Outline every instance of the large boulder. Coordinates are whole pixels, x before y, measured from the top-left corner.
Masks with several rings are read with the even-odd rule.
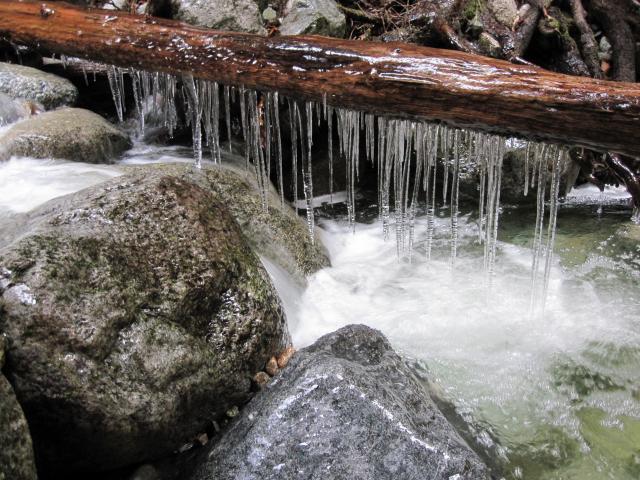
[[[6,63],[0,63],[0,91],[15,99],[20,98],[40,103],[47,109],[74,105],[78,96],[78,89],[67,79],[26,66]]]
[[[221,30],[240,31],[265,35],[266,31],[262,23],[258,4],[253,0],[170,0],[174,18],[191,24]]]
[[[0,316],[0,331],[8,336],[8,374],[31,427],[38,464],[47,472],[106,470],[168,453],[203,431],[232,406],[244,403],[251,394],[251,379],[270,357],[285,347],[288,336],[280,303],[267,275],[221,199],[192,179],[201,175],[184,165],[177,174],[173,165],[169,168],[135,168],[127,175],[49,203],[32,212],[12,243],[0,247],[0,267],[4,273],[0,297],[5,309]]]
[[[22,410],[15,396],[13,389],[4,375],[0,371],[0,480],[36,480],[37,477],[32,443],[27,423]],[[0,335],[0,369],[4,364],[4,338]]]
[[[191,476],[191,480],[268,479],[296,478],[303,479],[351,478],[378,480],[445,480],[490,479],[488,469],[453,429],[382,334],[365,326],[349,326],[321,338],[313,345],[299,352],[265,389],[248,404],[238,420],[201,458],[202,463]]]
[[[10,127],[0,138],[0,161],[16,156],[40,158],[52,158],[91,163],[108,163],[132,145],[128,136],[102,117],[88,110],[66,108],[40,114]]]
[[[346,28],[346,19],[344,15],[338,8],[337,4],[332,0],[288,0],[284,11],[284,15],[279,30],[282,35],[290,35],[313,34],[337,37],[344,37]]]

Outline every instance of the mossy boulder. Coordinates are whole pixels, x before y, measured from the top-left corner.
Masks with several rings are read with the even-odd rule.
[[[33,448],[28,426],[22,410],[16,398],[12,386],[1,372],[0,374],[0,480],[33,480],[37,478]],[[4,367],[4,337],[0,336],[0,368]]]
[[[14,156],[63,159],[89,163],[108,163],[132,145],[128,136],[102,117],[88,110],[66,108],[41,114],[13,125],[0,138],[0,162]]]
[[[40,103],[47,109],[52,109],[64,106],[73,106],[78,98],[78,89],[67,79],[29,67],[25,66],[0,62],[0,91],[15,99],[19,98]]]
[[[252,376],[285,345],[288,336],[282,307],[266,273],[220,196],[193,179],[202,177],[189,166],[165,168],[137,168],[122,177],[49,203],[29,215],[27,225],[11,244],[0,247],[0,266],[5,273],[0,292],[5,311],[0,316],[0,331],[9,337],[7,376],[11,381],[31,427],[39,467],[48,472],[105,470],[159,456],[173,451],[205,429],[233,405],[241,405],[250,395]]]

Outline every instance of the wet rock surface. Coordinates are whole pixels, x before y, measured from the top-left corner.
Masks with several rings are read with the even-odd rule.
[[[333,0],[289,0],[286,5],[284,11],[284,15],[279,30],[282,35],[290,35],[313,34],[338,37],[342,38],[345,34],[346,24],[346,19]]]
[[[262,23],[258,4],[252,0],[171,0],[171,8],[174,18],[195,25],[216,29],[234,31],[242,31],[252,33],[262,34],[267,33]]]
[[[295,354],[287,366],[246,406],[238,420],[201,458],[201,463],[189,480],[236,479],[278,479],[285,478],[308,479],[347,478],[370,479],[490,479],[487,467],[456,433],[382,334],[365,326],[352,325],[325,336],[312,345]]]
[[[64,78],[29,67],[14,64],[0,63],[0,91],[15,99],[19,98],[40,103],[47,109],[74,105],[78,96],[78,90],[71,82]]]
[[[22,410],[16,398],[12,386],[1,372],[0,375],[0,480],[33,480],[37,479],[32,443],[27,423]],[[0,368],[4,367],[4,338],[0,335]]]
[[[318,238],[312,243],[305,223],[289,205],[282,206],[279,196],[271,188],[268,200],[268,211],[264,210],[258,188],[253,175],[246,176],[246,171],[228,165],[224,168],[206,169],[207,186],[218,194],[244,232],[248,241],[257,253],[276,263],[300,283],[305,283],[305,277],[330,264],[327,254]]]
[[[16,230],[13,243],[0,245],[1,295],[0,331],[8,337],[6,372],[29,421],[40,471],[54,477],[67,471],[99,471],[166,455],[199,434],[234,405],[241,405],[250,395],[251,377],[285,346],[286,326],[280,304],[267,274],[218,196],[193,182],[191,165],[171,174],[161,169],[138,168],[112,181],[51,202],[28,214],[28,220]]]
[[[128,136],[102,117],[88,110],[66,108],[40,114],[10,127],[0,138],[0,160],[6,160],[13,156],[62,159],[90,163],[109,163],[132,145]]]

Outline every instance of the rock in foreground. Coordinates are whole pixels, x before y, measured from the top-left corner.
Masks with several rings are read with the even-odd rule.
[[[241,417],[209,451],[203,464],[197,468],[190,480],[267,479],[295,478],[299,479],[443,480],[489,479],[488,469],[457,434],[392,348],[383,335],[365,326],[348,326],[319,340],[313,345],[296,354],[285,369],[244,410]]]
[[[0,300],[5,306],[0,315],[0,331],[9,337],[7,374],[29,421],[40,470],[52,476],[61,472],[104,470],[165,455],[204,431],[213,419],[220,418],[229,407],[244,403],[250,394],[252,376],[283,347],[287,329],[279,301],[265,271],[227,210],[214,194],[189,180],[192,167],[183,167],[183,174],[169,174],[162,169],[136,169],[131,174],[46,204],[34,212],[20,239],[0,249]]]
[[[41,114],[14,125],[0,138],[0,160],[6,160],[13,156],[62,159],[90,163],[108,163],[131,146],[128,136],[100,116],[88,110],[66,108]]]

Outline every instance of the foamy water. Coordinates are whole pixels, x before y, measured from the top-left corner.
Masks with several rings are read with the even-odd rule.
[[[603,413],[599,423],[608,425],[606,433],[615,437],[623,426],[622,416],[640,419],[640,404],[632,388],[640,388],[640,323],[638,319],[638,269],[632,262],[621,279],[600,285],[598,278],[612,276],[610,269],[621,269],[617,259],[595,255],[577,269],[562,268],[559,261],[554,262],[545,313],[534,318],[529,312],[531,289],[531,249],[500,241],[495,276],[490,283],[483,269],[482,251],[476,244],[476,228],[472,221],[462,226],[459,253],[455,269],[451,268],[447,249],[448,221],[439,221],[441,254],[427,263],[422,245],[418,244],[411,263],[397,258],[394,241],[383,241],[380,223],[356,225],[355,233],[344,223],[330,221],[323,223],[323,239],[331,254],[332,266],[314,274],[289,320],[293,339],[298,348],[309,344],[322,335],[350,323],[363,323],[382,331],[404,356],[426,362],[432,377],[456,406],[458,413],[471,422],[477,440],[494,453],[508,456],[507,473],[514,478],[634,478],[598,447],[585,431],[585,412],[591,407]],[[536,473],[535,462],[544,462],[546,455],[563,466]],[[565,443],[575,446],[570,457],[561,451]],[[622,388],[607,388],[607,378]],[[608,357],[609,364],[592,359],[599,356]],[[427,230],[421,219],[416,231]]]
[[[14,213],[24,213],[54,198],[78,191],[82,189],[102,182],[122,174],[117,167],[109,165],[99,165],[65,161],[27,158],[13,158],[8,161],[0,163],[0,211],[6,211]]]

